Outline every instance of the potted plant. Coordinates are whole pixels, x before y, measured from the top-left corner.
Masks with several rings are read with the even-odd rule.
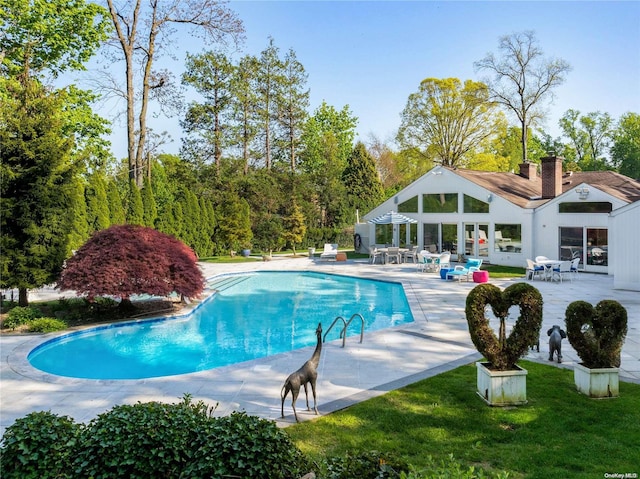
[[[477,363],[477,392],[489,405],[496,406],[518,405],[526,403],[526,371],[515,363],[528,351],[529,345],[537,342],[542,322],[542,296],[536,288],[526,283],[516,283],[503,290],[489,283],[481,283],[472,290],[467,297],[465,311],[471,338],[478,351],[485,357],[486,361]],[[519,306],[520,314],[514,325],[510,335],[506,336],[506,322],[511,306]],[[491,327],[485,313],[487,306],[491,306],[493,313],[500,321],[498,337]]]
[[[568,340],[582,361],[574,366],[574,379],[578,391],[591,397],[598,398],[619,397],[619,377],[620,355],[627,331],[627,311],[620,303],[614,300],[602,300],[594,308],[590,303],[583,301],[577,301],[570,303],[566,310],[565,321]]]

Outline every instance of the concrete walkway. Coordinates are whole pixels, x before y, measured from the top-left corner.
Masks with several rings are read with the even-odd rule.
[[[405,385],[480,359],[470,340],[464,313],[465,298],[475,284],[443,281],[434,273],[419,273],[413,265],[370,265],[364,261],[326,262],[302,258],[238,264],[202,265],[207,278],[221,273],[261,270],[309,270],[402,282],[416,322],[365,335],[363,344],[359,344],[357,337],[349,337],[344,349],[341,340],[325,343],[319,367],[318,400],[320,414],[324,415]],[[302,365],[311,355],[312,347],[239,364],[191,374],[142,380],[92,380],[65,378],[44,373],[30,366],[26,358],[31,349],[56,335],[14,335],[2,334],[0,340],[0,434],[17,419],[33,411],[49,410],[57,414],[70,416],[79,422],[86,422],[115,405],[151,401],[177,402],[185,393],[216,407],[215,414],[224,415],[236,410],[274,420],[284,427],[294,422],[289,396],[285,404],[285,419],[280,419],[280,391],[287,375]],[[613,290],[613,278],[604,275],[580,274],[580,279],[562,284],[534,281],[544,298],[544,318],[540,341],[540,352],[530,352],[526,359],[559,366],[548,361],[548,342],[546,331],[554,324],[564,325],[564,310],[571,301],[584,300],[594,304],[603,299],[615,299],[627,308],[629,319],[628,333],[622,352],[621,379],[640,383],[640,294],[636,292]],[[579,359],[566,339],[563,344],[564,367],[571,368]],[[302,421],[317,417],[306,410],[302,391],[298,404],[298,415]],[[42,290],[31,294],[32,301],[56,294],[52,291]],[[502,289],[517,280],[490,280]]]

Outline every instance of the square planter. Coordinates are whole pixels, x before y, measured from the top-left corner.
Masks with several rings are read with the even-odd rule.
[[[591,369],[587,368],[581,364],[576,364],[574,368],[574,380],[578,391],[593,398],[606,398],[619,396],[619,368],[601,368]]]
[[[517,366],[515,370],[501,371],[493,370],[489,368],[489,363],[477,362],[477,393],[481,397],[491,406],[509,406],[526,404],[526,378],[528,371]]]

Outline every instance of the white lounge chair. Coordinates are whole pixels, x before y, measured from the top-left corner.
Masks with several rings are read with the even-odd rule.
[[[325,244],[324,249],[320,256],[320,259],[325,261],[332,260],[336,260],[338,252],[338,244]]]

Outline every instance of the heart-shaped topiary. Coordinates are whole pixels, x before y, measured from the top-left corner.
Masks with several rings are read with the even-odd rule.
[[[488,283],[484,283],[475,287],[467,296],[465,312],[472,341],[479,352],[490,362],[493,369],[500,370],[514,369],[518,359],[526,353],[530,345],[537,342],[542,322],[542,310],[543,302],[541,294],[536,288],[526,283],[516,283],[506,288],[504,292],[494,285]],[[520,307],[520,315],[517,319],[510,335],[506,338],[506,319],[509,313],[509,308],[515,305]],[[489,320],[485,315],[486,305],[490,305],[494,314],[500,321],[500,330],[498,338],[489,324]]]
[[[627,331],[627,311],[620,303],[614,300],[603,300],[598,303],[595,308],[590,303],[583,301],[572,302],[566,309],[565,321],[568,340],[579,356],[586,368],[616,368],[620,366],[620,354]]]

